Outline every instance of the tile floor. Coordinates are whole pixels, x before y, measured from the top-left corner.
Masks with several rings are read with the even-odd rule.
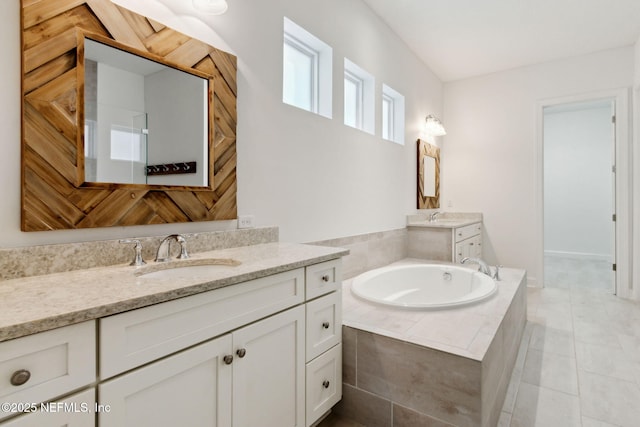
[[[525,427],[535,426],[546,427],[607,427],[611,426],[630,427],[640,426],[640,303],[624,300],[611,294],[607,286],[598,286],[597,280],[590,280],[600,274],[595,272],[573,280],[565,278],[563,283],[557,282],[543,289],[528,288],[528,320],[498,426]],[[363,427],[356,423],[331,416],[319,426],[324,427]],[[588,286],[578,286],[581,280]]]

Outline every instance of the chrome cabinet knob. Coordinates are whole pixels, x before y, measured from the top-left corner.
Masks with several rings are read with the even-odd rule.
[[[233,356],[231,355],[225,355],[223,358],[224,363],[228,365],[230,365],[233,361]]]
[[[237,354],[239,358],[241,358],[245,357],[246,353],[246,349],[242,348],[241,348],[237,350],[236,353]]]
[[[330,323],[328,322],[324,322],[323,321],[322,326],[325,329],[329,329],[330,325]]]
[[[328,389],[330,385],[330,381],[326,380],[324,380],[322,384],[322,386],[326,389]]]
[[[13,373],[11,377],[10,382],[13,386],[20,386],[24,384],[30,379],[31,375],[31,374],[28,370],[22,369]]]
[[[323,275],[321,278],[321,280],[325,282],[329,282],[330,278],[329,275]]]

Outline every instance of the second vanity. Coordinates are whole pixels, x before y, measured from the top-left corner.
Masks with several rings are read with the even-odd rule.
[[[409,215],[407,219],[408,237],[408,253],[409,257],[459,263],[464,257],[482,258],[482,214],[476,213],[451,213],[447,212],[439,215],[432,221],[427,214]]]
[[[22,427],[35,425],[104,426],[310,426],[341,398],[341,257],[348,253],[342,249],[292,244],[270,243],[195,254],[191,259],[222,259],[236,262],[217,266],[206,280],[196,277],[140,275],[143,268],[116,266],[0,281],[0,294],[3,309],[0,315],[0,402],[6,402],[0,413],[0,426]]]

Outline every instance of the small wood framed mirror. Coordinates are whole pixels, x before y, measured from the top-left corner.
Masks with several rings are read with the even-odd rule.
[[[425,141],[418,139],[417,144],[417,209],[435,209],[440,207],[440,149],[436,146],[430,144]]]

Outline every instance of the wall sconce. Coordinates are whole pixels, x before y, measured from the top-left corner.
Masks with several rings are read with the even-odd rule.
[[[440,120],[436,117],[430,114],[426,117],[425,122],[424,131],[426,135],[431,136],[442,136],[447,134]]]
[[[205,14],[214,15],[219,15],[225,13],[228,7],[226,0],[192,0],[192,4],[197,11]]]

